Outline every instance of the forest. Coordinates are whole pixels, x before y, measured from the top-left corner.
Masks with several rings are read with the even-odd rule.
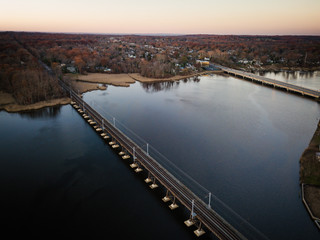
[[[35,57],[23,46],[15,39],[14,35],[5,33],[0,35],[0,90],[12,94],[18,104],[26,105],[41,101],[53,99],[63,96],[63,93],[58,83],[56,75],[50,73],[43,68],[36,57]]]
[[[109,73],[139,73],[144,77],[164,78],[176,75],[184,75],[203,71],[201,63],[209,61],[234,68],[249,71],[282,71],[295,70],[312,71],[320,69],[320,37],[314,36],[252,36],[218,35],[151,36],[135,35],[111,35],[79,34],[13,32],[12,32],[0,32],[0,90],[13,94],[19,104],[28,104],[43,100],[61,97],[62,93],[58,85],[58,79],[63,77],[65,73],[85,74],[94,72]]]

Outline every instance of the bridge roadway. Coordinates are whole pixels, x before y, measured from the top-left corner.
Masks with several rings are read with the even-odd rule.
[[[170,173],[155,160],[117,128],[112,125],[108,120],[104,118],[81,98],[68,86],[61,81],[60,84],[70,95],[71,99],[77,103],[85,112],[92,119],[113,138],[114,141],[118,142],[127,152],[136,157],[135,162],[142,166],[158,181],[167,189],[171,192],[172,195],[182,203],[185,207],[191,211],[192,207],[192,200],[194,200],[194,207],[193,212],[197,215],[194,217],[203,224],[203,225],[220,239],[225,240],[232,240],[247,239],[241,234],[235,228],[228,223],[217,213],[199,198],[175,177]]]
[[[259,82],[263,84],[271,85],[271,86],[280,88],[297,93],[311,97],[315,98],[315,99],[319,100],[320,94],[320,92],[318,91],[306,88],[291,84],[276,80],[267,78],[265,77],[242,71],[233,69],[216,64],[212,65],[215,66],[219,68],[226,73],[236,76],[248,79]]]

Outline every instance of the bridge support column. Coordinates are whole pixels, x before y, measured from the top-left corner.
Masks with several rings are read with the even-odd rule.
[[[119,153],[120,156],[122,156],[126,154],[126,153],[123,147],[122,147],[121,151]]]
[[[176,198],[174,195],[173,199],[173,203],[170,205],[169,206],[170,209],[173,210],[179,207],[175,202]]]
[[[136,173],[138,173],[144,170],[138,165],[138,166],[135,170]]]
[[[153,183],[150,185],[148,186],[152,189],[154,189],[158,187],[158,186],[155,182],[156,180],[153,176]]]
[[[169,192],[169,190],[166,191],[166,196],[162,198],[163,203],[164,202],[166,202],[170,201]]]
[[[198,229],[194,231],[195,235],[198,237],[202,236],[205,232],[202,228],[202,223],[200,222]]]
[[[133,168],[138,168],[139,167],[137,163],[136,162],[132,162],[134,163],[130,164],[130,167]]]
[[[148,177],[144,180],[146,183],[150,183],[152,181],[150,172],[148,172]]]

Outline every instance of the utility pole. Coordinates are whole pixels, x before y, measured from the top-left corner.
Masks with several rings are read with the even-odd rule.
[[[147,154],[149,157],[149,144],[147,142]]]

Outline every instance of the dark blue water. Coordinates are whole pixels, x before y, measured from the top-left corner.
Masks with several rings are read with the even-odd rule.
[[[234,78],[215,75],[216,76],[201,77],[200,81],[182,81],[174,83],[154,84],[146,84],[136,83],[127,88],[110,87],[105,91],[86,93],[84,99],[107,116],[106,112],[110,113],[152,145],[192,177],[218,197],[269,238],[274,239],[318,239],[320,234],[308,215],[300,199],[299,174],[299,159],[314,133],[320,113],[319,105],[315,101]]]
[[[166,156],[173,162],[227,204],[270,239],[319,239],[320,233],[310,219],[300,199],[299,174],[299,158],[313,135],[320,113],[319,105],[311,100],[241,80],[215,75],[194,80],[159,84],[134,84],[127,88],[109,86],[107,90],[88,93],[83,97],[104,115],[110,113]],[[118,157],[80,116],[69,105],[59,108],[51,108],[27,114],[11,114],[0,112],[0,147],[2,155],[0,163],[1,205],[1,219],[6,221],[4,228],[12,233],[46,238],[66,236],[70,237],[105,238],[119,234],[116,238],[131,239],[194,239],[193,230],[185,227],[183,223],[189,214],[181,207],[173,212],[160,200],[164,193],[164,189],[150,190],[143,180],[143,176],[133,172],[127,162]]]
[[[186,229],[183,222],[187,217],[186,212],[182,208],[173,213],[161,199],[165,194],[161,188],[153,191],[143,182],[143,174],[137,174],[128,166],[128,162],[121,159],[69,105],[59,108],[51,108],[24,114],[9,114],[5,112],[0,112],[0,147],[1,151],[0,172],[0,187],[1,191],[0,210],[1,226],[2,234],[8,233],[11,239],[15,237],[30,237],[38,239],[84,238],[91,239],[163,239],[175,236],[179,239],[195,239],[192,230]]]

